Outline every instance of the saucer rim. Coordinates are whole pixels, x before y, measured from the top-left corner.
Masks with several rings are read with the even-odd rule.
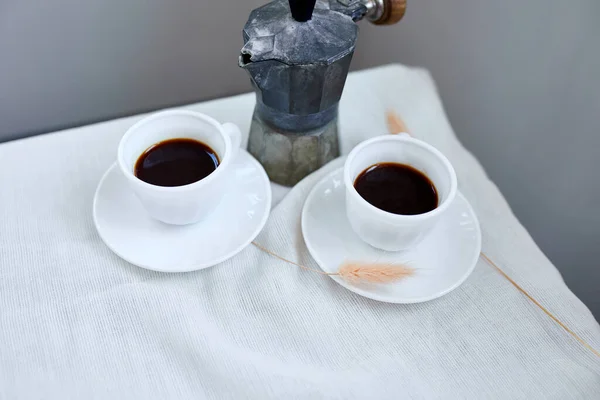
[[[426,296],[406,298],[383,296],[367,291],[352,285],[337,276],[327,275],[332,279],[346,289],[359,295],[377,301],[396,304],[413,304],[426,302],[437,299],[453,291],[464,283],[474,270],[480,257],[482,242],[482,234],[480,224],[476,214],[468,199],[457,189],[456,196],[453,202],[462,200],[473,219],[477,234],[477,239],[473,249],[477,250],[471,260],[470,265],[459,279],[447,288],[434,294]],[[305,201],[302,209],[301,222],[301,229],[304,242],[310,254],[323,272],[330,273],[321,266],[326,264],[316,255],[317,253],[307,237],[307,222],[308,207],[317,195],[317,190],[319,186],[336,175],[340,175],[343,182],[344,173],[344,167],[340,167],[320,179],[311,190]],[[345,183],[340,190],[345,191]],[[344,210],[346,206],[344,202],[342,206]],[[356,235],[353,231],[352,234]]]
[[[272,195],[271,184],[266,172],[260,163],[249,153],[244,149],[240,148],[236,159],[232,160],[231,167],[235,168],[235,162],[244,152],[249,161],[255,164],[266,185],[266,211],[253,233],[249,235],[249,239],[233,250],[227,253],[226,255],[207,262],[196,264],[183,268],[173,268],[165,269],[160,267],[156,267],[133,261],[128,257],[117,251],[107,241],[99,228],[97,210],[97,204],[99,192],[112,170],[115,169],[119,174],[121,172],[117,161],[113,162],[103,175],[98,184],[95,192],[92,206],[92,210],[94,225],[99,236],[103,243],[115,254],[120,258],[132,265],[148,270],[166,273],[180,273],[196,271],[212,267],[225,261],[233,257],[249,246],[252,242],[261,232],[264,228],[267,222],[271,212],[272,200]],[[216,212],[220,212],[217,207]]]

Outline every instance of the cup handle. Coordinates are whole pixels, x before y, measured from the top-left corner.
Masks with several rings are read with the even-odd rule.
[[[236,157],[241,145],[242,139],[242,135],[240,130],[238,126],[232,123],[223,123],[222,127],[226,135],[228,135],[230,138],[232,146],[232,158]]]

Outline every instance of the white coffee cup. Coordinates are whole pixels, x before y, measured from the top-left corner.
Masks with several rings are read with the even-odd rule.
[[[411,137],[407,134],[379,136],[361,143],[352,150],[344,165],[344,181],[346,189],[346,207],[347,217],[355,233],[364,241],[372,246],[383,250],[392,251],[406,250],[414,246],[427,235],[447,210],[455,198],[457,191],[457,179],[454,169],[446,157],[431,145]],[[438,207],[429,212],[416,215],[399,215],[384,211],[367,202],[355,189],[354,183],[359,174],[373,165],[385,162],[399,163],[411,166],[425,174],[433,182],[438,194]]]
[[[197,222],[209,215],[218,205],[228,188],[228,175],[232,163],[238,152],[241,141],[241,133],[238,127],[231,123],[220,124],[212,118],[199,113],[185,110],[174,109],[159,112],[146,117],[129,128],[119,143],[117,160],[119,166],[127,181],[145,209],[151,217],[168,224],[183,225]],[[149,147],[163,141],[177,138],[188,138],[197,140],[207,145],[216,152],[220,161],[218,167],[207,177],[191,184],[173,187],[156,186],[145,182],[135,176],[134,171],[136,161]]]

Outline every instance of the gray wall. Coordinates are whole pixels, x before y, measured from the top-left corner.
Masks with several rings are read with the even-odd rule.
[[[248,79],[236,64],[242,40],[241,30],[251,9],[263,4],[263,0],[44,0],[38,1],[0,0],[0,138],[14,137],[53,130],[62,127],[81,124],[175,104],[181,104],[251,90]]]
[[[465,145],[476,154],[509,201],[517,215],[552,261],[558,266],[570,287],[600,316],[600,183],[596,170],[599,163],[600,133],[596,120],[600,112],[600,50],[600,3],[596,0],[527,0],[482,1],[472,0],[410,0],[406,19],[398,26],[380,29],[361,22],[361,36],[353,65],[355,69],[391,62],[425,66],[432,71],[456,132]],[[35,3],[16,0],[0,0],[0,140],[76,125],[170,105],[186,103],[250,90],[247,78],[235,63],[241,42],[241,28],[250,10],[264,2],[260,0],[126,0],[48,0]]]

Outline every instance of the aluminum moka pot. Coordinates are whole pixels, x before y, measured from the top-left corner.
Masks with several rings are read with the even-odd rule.
[[[338,106],[353,55],[358,32],[357,21],[366,18],[376,24],[394,24],[404,16],[406,0],[275,0],[252,11],[243,30],[244,45],[239,56],[239,66],[249,72],[256,95],[256,102],[249,135],[248,150],[264,167],[271,180],[282,185],[291,186],[339,155],[338,124]]]

